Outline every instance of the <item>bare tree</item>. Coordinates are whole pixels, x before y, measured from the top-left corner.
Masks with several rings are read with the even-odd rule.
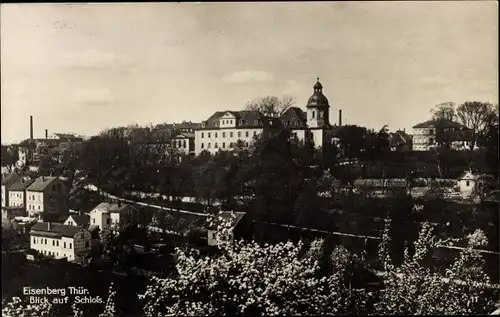
[[[459,106],[456,112],[458,117],[462,124],[469,128],[471,130],[472,136],[470,144],[470,149],[473,150],[478,141],[487,131],[490,125],[492,120],[495,120],[496,111],[493,105],[489,103],[474,101],[467,101]]]
[[[445,102],[434,106],[431,110],[432,118],[434,120],[441,120],[443,119],[453,121],[456,119],[455,103],[454,103],[450,101],[449,102]]]
[[[259,111],[265,115],[272,117],[276,117],[282,114],[291,107],[295,106],[295,101],[293,97],[288,96],[284,96],[280,98],[275,96],[267,96],[259,98],[253,100],[248,103],[245,108],[247,110],[254,110]]]

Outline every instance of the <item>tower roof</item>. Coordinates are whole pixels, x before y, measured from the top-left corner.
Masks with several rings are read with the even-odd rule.
[[[313,94],[309,99],[307,104],[306,107],[321,107],[330,108],[328,100],[324,95],[322,91],[323,87],[318,78],[317,77],[317,81],[313,87]]]

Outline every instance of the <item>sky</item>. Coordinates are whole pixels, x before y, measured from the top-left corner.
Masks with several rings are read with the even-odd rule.
[[[1,98],[1,143],[20,141],[29,137],[29,116],[34,115],[34,137],[43,137],[45,132],[72,132],[92,136],[107,128],[124,125],[205,120],[216,111],[240,110],[252,99],[269,95],[294,97],[298,106],[304,109],[318,76],[330,103],[330,123],[337,123],[338,109],[343,110],[343,123],[361,125],[376,129],[388,124],[390,130],[405,129],[428,119],[431,106],[448,101],[459,103],[472,100],[498,103],[498,5],[496,1],[355,2],[186,3],[0,4]]]

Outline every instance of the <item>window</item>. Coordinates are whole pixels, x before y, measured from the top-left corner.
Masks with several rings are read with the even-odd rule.
[[[256,136],[257,134],[257,132],[255,131],[253,131],[253,136]]]
[[[229,145],[230,148],[233,148],[233,143],[232,141]]]
[[[242,137],[241,136],[241,132],[238,132],[238,138]]]
[[[40,205],[38,205],[38,210],[40,210]]]
[[[429,139],[429,144],[434,144],[434,139],[432,138]]]
[[[110,222],[110,218],[107,218],[106,220],[106,224],[108,224],[109,226]]]
[[[186,140],[183,140],[183,148],[186,148]]]
[[[93,223],[94,225],[95,223],[95,218],[92,219]]]
[[[217,141],[214,145],[215,148],[218,148],[218,144]]]
[[[66,242],[63,243],[63,248],[66,248]]]
[[[313,109],[312,113],[312,117],[314,120],[315,116],[315,112]]]
[[[210,142],[207,144],[207,148],[210,148],[211,145]]]
[[[432,134],[430,135],[434,134],[434,130],[432,129],[430,129],[429,132],[429,134]]]
[[[469,187],[470,185],[470,181],[467,180],[466,182],[466,186]]]
[[[225,142],[222,143],[222,148],[225,148]]]
[[[69,249],[72,249],[72,243],[69,243]]]
[[[217,138],[218,137],[218,133],[216,131],[215,133],[215,138]]]
[[[206,133],[208,134],[208,138],[212,137],[211,136],[211,133],[209,132],[210,133]]]
[[[201,138],[204,138],[204,133],[202,131],[201,136]]]
[[[86,241],[85,244],[85,248],[88,248],[89,246],[89,241]]]
[[[33,238],[33,244],[36,244],[36,238]]]
[[[55,240],[52,240],[53,244],[51,245],[55,246]]]
[[[245,146],[249,147],[247,146],[249,145],[248,142],[245,142]]]
[[[204,146],[204,143],[201,143],[201,147],[203,150]]]
[[[56,241],[56,246],[59,246],[59,240]]]
[[[222,132],[222,137],[225,138],[225,132]]]
[[[245,133],[246,138],[247,137],[249,136],[249,132],[247,130]]]
[[[233,132],[230,132],[230,136],[232,139],[233,135]]]
[[[47,245],[47,239],[44,239],[44,244]]]

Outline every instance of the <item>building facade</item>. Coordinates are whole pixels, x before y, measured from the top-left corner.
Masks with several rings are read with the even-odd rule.
[[[36,180],[30,179],[21,178],[8,189],[9,203],[8,203],[10,207],[23,207],[26,211],[27,201],[26,189]]]
[[[34,250],[46,256],[52,257],[56,259],[61,259],[65,258],[69,261],[74,261],[83,259],[91,249],[91,237],[90,232],[82,228],[55,223],[45,222],[35,224],[31,229],[30,234],[30,249]]]
[[[192,132],[180,132],[171,138],[170,143],[171,147],[177,150],[180,154],[189,155],[194,155],[195,153],[195,134]]]
[[[435,120],[429,120],[413,126],[412,141],[412,151],[428,151],[438,147],[440,142],[449,144],[452,149],[457,150],[465,150],[470,149],[471,143],[471,133],[469,129],[463,125],[449,120],[441,120],[438,122]]]
[[[199,155],[203,150],[213,154],[220,150],[229,151],[234,149],[235,144],[239,143],[244,146],[248,146],[259,136],[270,136],[283,129],[289,129],[299,141],[308,142],[314,142],[315,147],[322,147],[327,143],[331,143],[333,138],[332,127],[329,121],[330,106],[328,100],[323,93],[323,87],[319,79],[313,87],[313,95],[309,98],[305,112],[296,106],[288,109],[277,118],[267,116],[256,110],[233,111],[229,110],[216,112],[212,116],[202,123],[200,128],[195,131],[195,154]]]
[[[10,173],[12,174],[6,174],[2,175],[1,184],[1,207],[5,207],[9,206],[9,188],[15,183],[21,179],[21,177],[14,173]]]
[[[132,206],[128,204],[103,202],[96,206],[90,213],[90,225],[99,227],[99,231],[105,229],[115,225],[123,226],[137,222],[137,210]]]
[[[62,181],[56,177],[47,177],[43,176],[36,179],[26,190],[26,208],[30,218],[43,213],[61,214],[60,215],[68,214],[69,210],[67,205],[68,195],[66,188]]]

